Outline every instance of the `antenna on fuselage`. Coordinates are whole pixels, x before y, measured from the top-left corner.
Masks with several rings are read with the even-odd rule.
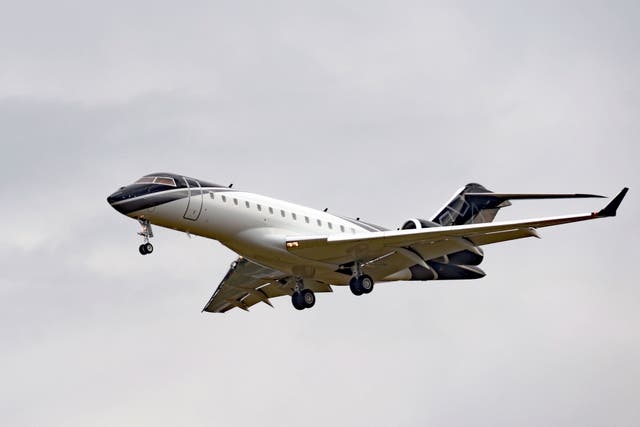
[[[233,183],[230,183],[228,186],[228,188],[232,188],[233,187]]]
[[[325,212],[329,211],[328,210],[328,208],[326,208],[322,211]]]

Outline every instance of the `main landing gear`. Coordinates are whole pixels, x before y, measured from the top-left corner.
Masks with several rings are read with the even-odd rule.
[[[302,310],[306,308],[310,308],[314,306],[316,299],[315,294],[312,290],[308,289],[304,289],[304,285],[302,279],[297,279],[293,294],[292,295],[292,303],[294,307],[298,310]]]
[[[138,220],[142,227],[142,230],[137,234],[144,237],[144,243],[139,246],[139,250],[140,254],[144,255],[151,254],[154,249],[153,245],[148,240],[153,237],[153,232],[150,224],[148,220],[144,219],[138,219]]]
[[[369,294],[373,289],[374,285],[374,281],[370,276],[366,275],[360,275],[362,276],[353,277],[350,281],[349,285],[351,290],[353,294],[359,296],[363,294]]]
[[[352,293],[357,296],[370,293],[373,289],[374,285],[374,281],[370,276],[363,273],[362,269],[362,265],[358,261],[354,267],[354,275],[350,281],[349,286]]]

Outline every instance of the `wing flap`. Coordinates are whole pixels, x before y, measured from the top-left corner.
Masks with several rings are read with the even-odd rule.
[[[269,306],[273,307],[266,293],[265,293],[259,289],[250,292],[245,295],[241,300],[243,304],[247,307],[252,306],[260,302],[263,302]]]
[[[535,228],[528,227],[530,228],[521,228],[503,231],[498,231],[491,233],[486,233],[473,236],[470,236],[469,239],[474,245],[479,246],[522,238],[533,237],[540,238]]]

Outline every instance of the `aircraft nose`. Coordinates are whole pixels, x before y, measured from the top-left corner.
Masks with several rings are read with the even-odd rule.
[[[126,187],[121,187],[121,188],[113,193],[107,197],[107,202],[111,205],[112,205],[116,202],[124,199],[125,198],[125,192],[123,191]]]
[[[107,197],[107,202],[116,210],[121,213],[126,214],[126,208],[122,202],[128,199],[133,196],[131,189],[127,187],[122,187]]]

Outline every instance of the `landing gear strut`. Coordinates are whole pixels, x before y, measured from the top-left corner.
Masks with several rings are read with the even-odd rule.
[[[154,251],[153,245],[148,240],[153,237],[153,232],[150,224],[148,220],[144,219],[138,219],[139,223],[141,224],[142,230],[137,234],[144,237],[144,243],[139,246],[139,250],[140,254],[145,255],[150,254]]]
[[[292,303],[294,307],[298,310],[302,310],[306,308],[310,308],[314,306],[316,301],[315,294],[312,290],[303,288],[303,283],[302,279],[297,279],[296,282],[295,289],[292,295]]]
[[[354,295],[359,296],[363,294],[369,294],[373,289],[374,285],[374,281],[369,275],[363,274],[362,270],[362,266],[360,263],[356,263],[354,270],[354,275],[350,281],[349,285],[351,290]]]

